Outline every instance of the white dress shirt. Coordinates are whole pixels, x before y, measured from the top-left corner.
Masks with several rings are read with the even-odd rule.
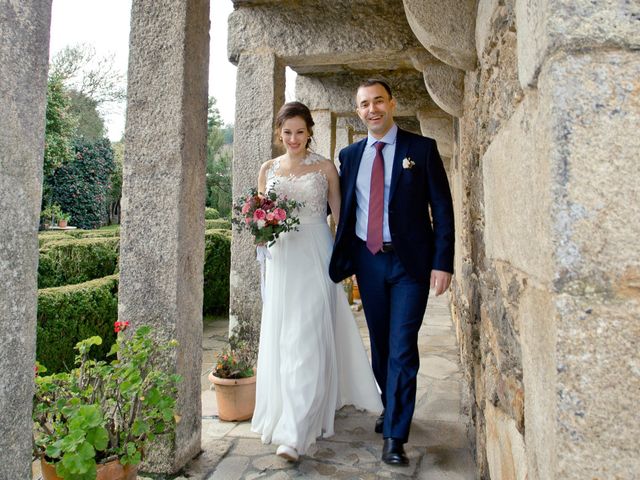
[[[379,141],[386,143],[382,151],[384,162],[384,199],[383,232],[383,242],[391,242],[391,237],[389,228],[388,213],[389,195],[393,163],[396,147],[396,141],[398,129],[397,125],[393,124],[391,128],[382,139],[378,140],[369,134],[357,175],[356,184],[356,223],[355,227],[356,235],[365,242],[367,238],[368,217],[371,174],[376,151],[374,144]]]

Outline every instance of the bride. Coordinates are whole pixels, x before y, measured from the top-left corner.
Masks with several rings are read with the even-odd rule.
[[[303,103],[291,102],[281,107],[276,120],[277,132],[286,149],[286,154],[263,163],[259,174],[258,187],[259,192],[274,191],[305,204],[295,213],[301,221],[298,230],[283,234],[269,250],[272,259],[267,260],[265,297],[263,305],[257,371],[256,403],[251,430],[262,435],[262,442],[279,444],[276,454],[290,461],[295,461],[321,436],[326,438],[334,434],[334,417],[336,409],[349,404],[358,408],[378,412],[382,411],[382,403],[362,341],[343,290],[329,278],[328,269],[333,240],[326,218],[328,202],[337,225],[340,208],[339,176],[333,163],[308,149],[314,124],[309,110]]]

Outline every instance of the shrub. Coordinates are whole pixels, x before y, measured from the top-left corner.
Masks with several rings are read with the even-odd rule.
[[[75,156],[73,160],[64,164],[58,168],[53,176],[52,195],[52,201],[59,204],[64,212],[69,213],[73,219],[73,224],[86,229],[94,229],[106,224],[108,220],[108,214],[107,195],[109,188],[110,177],[115,168],[112,147],[107,138],[94,143],[89,143],[80,139],[74,144]]]
[[[38,236],[39,247],[41,248],[45,245],[54,242],[62,240],[71,240],[75,238],[68,233],[60,231],[52,231],[48,232],[41,232]]]
[[[118,275],[113,275],[80,284],[39,290],[38,299],[36,357],[39,362],[47,366],[48,372],[57,372],[71,369],[74,364],[74,346],[81,340],[96,335],[103,338],[103,344],[96,349],[96,356],[101,359],[105,358],[116,338],[113,326],[117,318],[117,301]]]
[[[231,229],[231,222],[226,219],[219,218],[217,219],[213,219],[205,220],[205,230],[218,229]]]
[[[219,212],[214,208],[209,207],[205,208],[205,219],[207,220],[211,220],[220,218]]]
[[[38,288],[47,288],[80,283],[90,280],[103,277],[115,273],[118,259],[119,237],[106,238],[65,239],[45,243],[40,250],[40,259],[38,269]]]
[[[230,235],[223,230],[206,230],[205,236],[204,290],[203,307],[203,314],[216,314],[228,312],[229,304],[230,251],[231,241]]]

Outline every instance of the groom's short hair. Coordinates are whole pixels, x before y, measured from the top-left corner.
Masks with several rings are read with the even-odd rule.
[[[372,78],[371,78],[361,82],[358,86],[358,91],[360,88],[372,86],[377,84],[382,86],[385,89],[389,96],[389,100],[393,98],[391,87],[384,81],[380,79]]]

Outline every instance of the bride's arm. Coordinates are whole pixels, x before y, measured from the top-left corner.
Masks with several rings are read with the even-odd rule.
[[[328,201],[335,224],[338,225],[341,205],[341,198],[339,176],[335,166],[331,161],[328,161],[325,170],[325,174],[328,180]]]

